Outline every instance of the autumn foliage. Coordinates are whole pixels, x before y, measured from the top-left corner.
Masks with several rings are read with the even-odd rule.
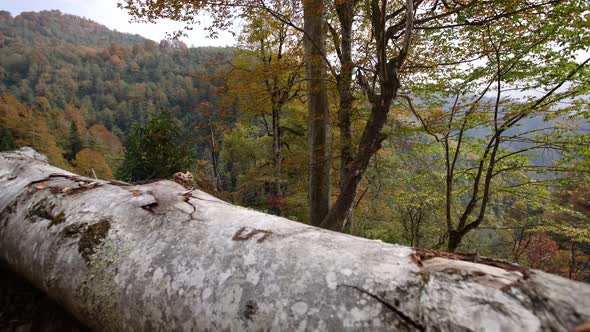
[[[87,129],[95,140],[96,148],[99,151],[104,155],[112,158],[123,155],[124,149],[120,139],[110,131],[102,124],[96,124]]]
[[[75,171],[87,176],[103,178],[112,178],[112,168],[124,151],[119,138],[102,125],[95,125],[87,129],[86,120],[82,112],[73,105],[67,105],[64,112],[55,113],[38,110],[32,110],[11,95],[0,96],[0,128],[7,130],[16,146],[31,146],[48,157],[50,163],[63,168]],[[68,162],[64,156],[67,156],[67,150],[71,148],[72,140],[75,140],[82,150],[73,152]],[[72,132],[71,128],[77,128]],[[72,137],[73,132],[76,137]],[[89,149],[92,144],[93,149]]]
[[[76,155],[75,160],[75,169],[77,173],[85,176],[92,177],[97,177],[101,179],[108,179],[112,178],[112,171],[107,162],[105,158],[100,152],[86,148],[82,150]]]
[[[36,114],[13,97],[8,95],[0,97],[0,123],[2,127],[10,128],[17,146],[32,146],[40,152],[46,155],[51,163],[59,167],[70,168],[63,156],[63,149],[57,145],[55,137],[47,124],[47,120],[45,116],[41,114]]]
[[[526,253],[528,264],[531,268],[548,270],[551,265],[553,258],[558,255],[559,251],[559,246],[557,242],[544,235],[540,234],[536,234],[531,237]]]

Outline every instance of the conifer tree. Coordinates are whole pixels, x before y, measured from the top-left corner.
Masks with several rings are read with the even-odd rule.
[[[82,140],[76,123],[72,120],[70,128],[67,150],[64,156],[68,161],[74,160],[77,153],[81,151],[83,147]]]
[[[183,143],[180,128],[169,113],[164,112],[149,119],[147,123],[135,126],[132,131],[127,140],[126,149],[126,154],[117,172],[117,177],[126,181],[137,181],[170,177],[175,173],[181,171],[186,171],[191,165],[193,158],[187,144]]]
[[[16,145],[11,131],[7,128],[1,128],[0,131],[0,151],[7,151],[16,149]]]

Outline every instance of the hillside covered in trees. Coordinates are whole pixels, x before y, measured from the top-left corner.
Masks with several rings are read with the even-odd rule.
[[[97,163],[95,170],[100,177],[110,177],[116,166],[116,160],[122,156],[124,142],[134,123],[139,123],[164,110],[173,114],[174,121],[180,126],[183,135],[194,135],[194,127],[201,116],[193,110],[201,102],[216,102],[211,85],[195,77],[197,72],[207,71],[209,61],[222,61],[231,54],[231,49],[188,48],[184,43],[164,41],[157,43],[139,36],[116,32],[89,20],[55,11],[23,13],[13,18],[8,12],[0,12],[0,82],[2,130],[2,143],[4,148],[13,145],[31,145],[48,155],[52,162],[62,167],[73,167],[83,174],[91,175],[90,164]]]
[[[56,11],[27,13],[12,18],[8,12],[0,12],[0,143],[3,150],[28,145],[47,155],[52,164],[89,176],[134,181],[171,177],[177,172],[192,171],[179,179],[231,202],[306,223],[369,238],[418,247],[455,250],[504,259],[579,280],[590,281],[590,154],[588,129],[590,72],[581,52],[590,43],[583,9],[566,0],[563,4],[463,5],[426,1],[410,20],[404,3],[393,1],[384,11],[352,1],[326,5],[318,11],[327,28],[311,44],[301,31],[304,25],[302,4],[284,5],[279,0],[252,6],[232,16],[223,5],[204,2],[202,9],[223,22],[239,17],[244,23],[236,48],[190,48],[179,41],[155,41],[111,31],[96,23]],[[126,9],[138,18],[151,14],[183,21],[182,9],[166,11],[183,2],[164,1],[142,11],[141,1],[127,1]],[[376,23],[386,11],[389,29]],[[325,63],[312,78],[312,63]]]

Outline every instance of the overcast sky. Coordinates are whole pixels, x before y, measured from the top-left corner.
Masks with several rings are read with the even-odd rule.
[[[117,4],[118,0],[0,0],[0,9],[9,11],[14,17],[24,11],[36,11],[57,9],[64,13],[85,17],[104,25],[111,29],[115,29],[121,32],[125,32],[142,35],[147,38],[157,41],[165,38],[166,32],[172,32],[177,30],[182,27],[182,24],[175,22],[162,20],[155,24],[151,24],[129,23],[130,17],[124,10],[117,8]],[[180,39],[189,45],[198,46],[226,46],[235,44],[234,38],[228,33],[222,33],[218,39],[211,39],[206,37],[207,33],[199,26],[195,26],[193,30],[189,32],[189,37]]]

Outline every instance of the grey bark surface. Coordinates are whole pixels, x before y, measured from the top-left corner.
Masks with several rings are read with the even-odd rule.
[[[232,205],[198,190],[188,190],[175,182],[164,180],[138,186],[81,177],[47,164],[47,159],[28,147],[17,151],[0,153],[0,259],[94,330],[109,331],[299,330],[444,331],[567,331],[590,320],[590,285],[506,263],[481,260],[485,264],[458,259],[452,254],[443,255],[332,232]]]
[[[325,1],[302,0],[304,15],[304,54],[306,70],[308,105],[309,171],[309,208],[310,224],[315,225],[320,225],[330,210],[330,169],[331,163],[329,141],[329,102],[327,90],[327,65],[325,59],[325,21],[324,17],[325,9]]]

